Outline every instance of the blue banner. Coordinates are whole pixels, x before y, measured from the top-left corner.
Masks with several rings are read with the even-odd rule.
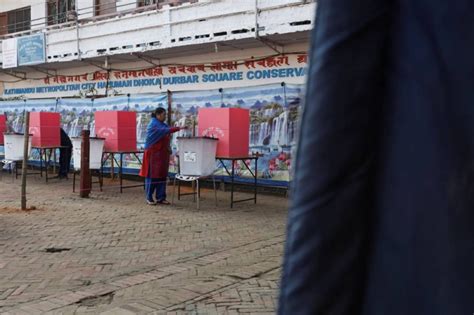
[[[199,108],[220,107],[238,107],[250,109],[250,124],[249,135],[251,152],[264,155],[259,159],[258,168],[259,182],[263,184],[280,185],[286,186],[291,179],[290,176],[297,131],[297,122],[300,106],[301,85],[291,85],[272,84],[268,85],[218,90],[212,90],[177,92],[172,94],[172,120],[174,126],[186,126],[191,127],[196,120]],[[0,113],[3,111],[7,113],[8,122],[15,131],[21,132],[23,127],[23,111],[55,111],[61,113],[61,121],[63,129],[72,137],[79,136],[83,129],[91,129],[91,136],[95,135],[94,112],[98,110],[118,110],[135,111],[137,115],[137,148],[142,150],[146,134],[146,127],[150,120],[150,112],[157,107],[167,108],[168,104],[166,93],[159,94],[144,94],[94,99],[54,99],[0,102]],[[188,130],[174,134],[172,143],[173,155],[170,161],[170,172],[176,172],[177,159],[176,154],[177,146],[176,137],[188,135],[192,131]],[[126,156],[124,161],[127,172],[134,174],[138,172],[140,165],[134,156]],[[243,179],[248,179],[251,175],[244,165],[235,165],[236,174]],[[216,175],[225,176],[225,171],[221,167]],[[253,168],[253,164],[248,165]]]
[[[31,36],[19,37],[17,41],[18,53],[18,66],[31,65],[40,64],[46,62],[45,42],[45,38],[44,33],[40,33]]]

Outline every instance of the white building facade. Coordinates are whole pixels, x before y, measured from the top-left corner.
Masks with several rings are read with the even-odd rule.
[[[296,119],[300,101],[300,93],[306,78],[309,35],[314,23],[315,1],[301,0],[202,0],[198,1],[166,0],[3,0],[0,6],[0,96],[0,111],[11,112],[19,109],[64,111],[64,126],[73,134],[92,123],[85,118],[79,124],[77,112],[92,111],[101,106],[116,109],[134,110],[143,113],[160,104],[171,107],[175,124],[184,124],[193,119],[199,107],[226,106],[248,107],[252,114],[252,124],[250,132],[252,150],[266,153],[268,158],[259,174],[262,179],[287,182],[291,162],[291,149],[295,139]],[[139,127],[146,122],[145,115],[139,115]],[[73,106],[76,112],[70,113]]]

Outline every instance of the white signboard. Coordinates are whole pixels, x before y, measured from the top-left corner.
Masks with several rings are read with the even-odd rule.
[[[2,42],[2,53],[3,61],[2,68],[4,69],[9,68],[13,68],[17,67],[17,38],[12,38],[10,39],[4,39]]]

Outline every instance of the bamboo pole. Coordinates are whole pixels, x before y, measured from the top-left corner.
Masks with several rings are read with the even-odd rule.
[[[29,129],[30,113],[26,111],[25,113],[24,134],[24,150],[22,166],[21,187],[21,210],[26,210],[27,208],[26,189],[27,167],[29,147]]]

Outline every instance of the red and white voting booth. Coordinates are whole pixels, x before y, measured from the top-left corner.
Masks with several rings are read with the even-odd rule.
[[[105,139],[104,150],[108,152],[115,152],[136,151],[137,149],[136,124],[136,113],[127,111],[97,111],[95,114],[95,131],[97,137]]]
[[[249,155],[249,137],[250,117],[248,109],[234,108],[201,108],[198,113],[198,132],[200,137],[210,137],[218,139],[217,152],[217,156],[229,158],[238,157],[244,157]]]

